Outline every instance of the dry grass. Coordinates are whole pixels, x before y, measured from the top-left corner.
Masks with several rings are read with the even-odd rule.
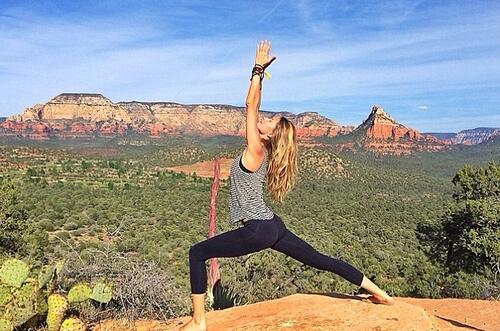
[[[113,300],[106,305],[90,302],[80,306],[79,313],[80,317],[92,326],[105,319],[120,319],[135,320],[143,318],[164,320],[188,314],[190,308],[189,293],[185,293],[175,282],[173,277],[166,271],[159,268],[158,263],[142,261],[135,257],[113,252],[105,252],[95,250],[85,262],[80,256],[74,252],[68,256],[61,287],[67,290],[77,281],[84,281],[93,283],[100,278],[105,278],[113,284]]]

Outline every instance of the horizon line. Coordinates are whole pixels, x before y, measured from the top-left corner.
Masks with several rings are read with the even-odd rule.
[[[203,105],[214,106],[227,106],[237,108],[247,108],[244,106],[237,106],[233,104],[215,103],[182,103],[171,101],[140,101],[136,100],[124,101],[113,101],[102,93],[94,92],[62,92],[51,98],[46,102],[41,104],[46,104],[59,96],[66,95],[100,96],[108,100],[114,104],[127,103],[159,104],[174,104],[186,106],[199,106]],[[262,112],[273,113],[289,113],[295,115],[300,115],[306,113],[312,113],[317,114],[334,122],[341,127],[351,127],[358,128],[368,117],[359,124],[342,124],[326,115],[323,114],[318,111],[303,111],[298,113],[294,113],[290,111],[282,110],[270,110],[258,109]],[[435,131],[426,131],[416,130],[423,134],[447,134],[451,133],[456,134],[463,131],[482,129],[500,129],[500,127],[477,126],[479,127],[464,129],[455,132],[445,131],[447,132]],[[0,119],[6,119],[10,117],[19,115],[31,106],[26,107],[19,113],[6,116],[0,116]],[[396,121],[396,123],[401,124],[408,128],[415,129],[411,127]],[[380,104],[374,103],[373,106],[380,106]],[[385,111],[384,107],[381,108]],[[36,105],[41,103],[35,103]]]

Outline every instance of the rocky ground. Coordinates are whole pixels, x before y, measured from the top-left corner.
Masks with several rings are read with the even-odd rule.
[[[347,296],[336,294],[295,294],[283,298],[207,313],[208,330],[312,330],[344,330],[355,331],[376,330],[380,331],[387,330],[432,330],[436,331],[457,330],[500,330],[500,301],[454,299],[431,299],[397,298],[395,306],[376,305],[359,296]],[[188,316],[166,321],[141,320],[130,323],[115,321],[106,321],[92,330],[96,331],[137,330],[145,331],[150,330],[160,331],[175,330],[191,318]]]

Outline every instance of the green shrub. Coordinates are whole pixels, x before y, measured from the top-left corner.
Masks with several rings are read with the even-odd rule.
[[[488,281],[485,277],[475,274],[471,274],[460,271],[450,275],[446,277],[444,284],[443,295],[444,297],[467,298],[484,298],[487,293]]]
[[[51,232],[55,230],[55,228],[53,222],[49,219],[43,219],[39,221],[38,224],[43,230]]]
[[[75,230],[79,228],[79,225],[75,222],[69,222],[65,224],[64,223],[63,228],[65,230],[69,230],[67,231]]]

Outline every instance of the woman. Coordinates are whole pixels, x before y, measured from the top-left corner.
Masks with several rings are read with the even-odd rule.
[[[231,223],[243,226],[197,243],[190,247],[189,254],[191,291],[193,306],[193,318],[179,330],[206,330],[206,324],[204,307],[207,278],[205,260],[215,257],[236,257],[269,248],[277,250],[305,264],[320,269],[330,271],[363,288],[373,294],[370,298],[373,302],[392,305],[395,300],[374,284],[359,271],[348,263],[328,256],[321,253],[287,229],[281,218],[268,207],[262,197],[264,180],[267,179],[267,191],[274,200],[281,202],[294,185],[297,168],[297,153],[296,130],[293,124],[284,117],[276,117],[267,125],[261,125],[258,121],[258,110],[260,106],[262,82],[264,71],[277,57],[269,57],[270,43],[265,39],[257,45],[255,65],[252,71],[251,81],[246,100],[246,133],[247,145],[242,154],[233,161],[230,171],[230,191],[229,202]]]

